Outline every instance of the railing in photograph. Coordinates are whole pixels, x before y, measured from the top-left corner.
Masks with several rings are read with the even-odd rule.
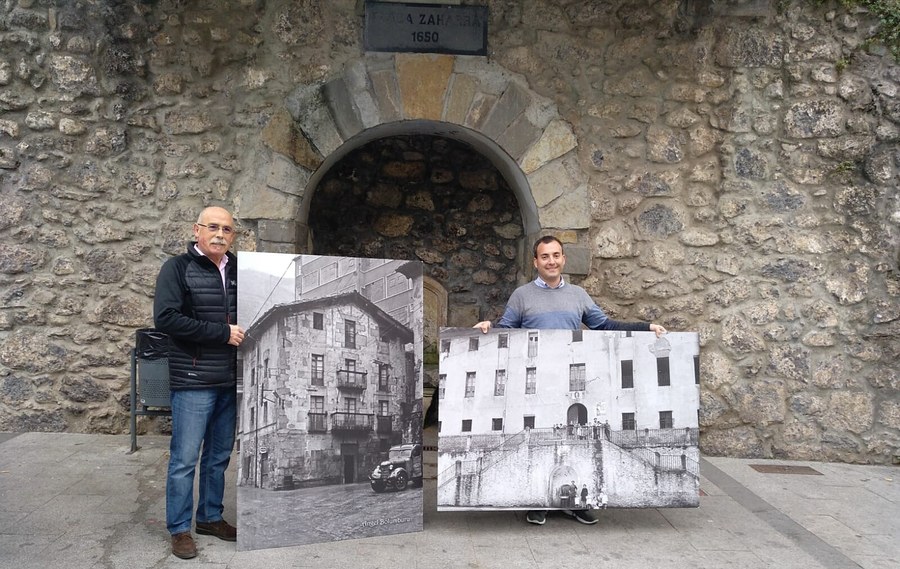
[[[633,448],[628,450],[628,454],[644,462],[658,471],[675,472],[686,472],[699,477],[699,462],[690,457],[685,454],[671,455],[673,454],[662,454],[647,448]]]
[[[308,432],[327,432],[327,413],[322,413],[308,412]]]
[[[337,384],[338,388],[347,389],[363,390],[366,389],[366,384],[367,372],[363,371],[358,371],[338,369],[336,373],[337,379]]]
[[[664,446],[668,447],[683,446],[697,446],[699,442],[699,428],[678,428],[676,429],[643,429],[631,431],[614,431],[609,433],[609,440],[618,446],[624,448],[630,448]]]
[[[342,412],[336,412],[332,414],[332,430],[345,432],[352,431],[371,431],[374,427],[374,414],[369,414]]]

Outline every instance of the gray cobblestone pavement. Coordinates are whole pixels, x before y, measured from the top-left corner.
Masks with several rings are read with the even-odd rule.
[[[164,481],[168,441],[166,437],[140,437],[141,450],[130,455],[128,436],[45,433],[0,434],[0,569],[44,569],[50,567],[102,569],[132,569],[195,566],[226,569],[279,568],[499,568],[590,567],[780,568],[784,567],[885,569],[900,566],[900,468],[808,462],[706,458],[701,463],[701,507],[694,509],[607,510],[596,525],[585,526],[560,515],[551,515],[543,527],[524,523],[524,512],[435,512],[435,452],[427,452],[424,532],[251,551],[237,551],[235,544],[195,535],[201,555],[185,562],[171,555],[164,520]],[[226,492],[226,519],[236,520],[234,484]],[[426,444],[435,445],[436,434],[426,430]]]

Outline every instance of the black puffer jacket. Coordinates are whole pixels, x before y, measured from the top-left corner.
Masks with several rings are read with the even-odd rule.
[[[157,279],[154,306],[154,327],[170,336],[169,367],[171,389],[195,389],[213,387],[236,386],[236,348],[227,343],[230,337],[230,324],[236,323],[237,285],[237,258],[229,252],[226,277],[227,289],[223,290],[221,273],[210,259],[198,253],[193,242],[186,253],[170,259],[164,263]]]

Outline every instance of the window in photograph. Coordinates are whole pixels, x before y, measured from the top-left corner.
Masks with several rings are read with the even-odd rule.
[[[695,355],[693,358],[694,368],[695,384],[700,385],[700,364],[699,355]]]
[[[661,357],[657,359],[658,385],[661,386],[670,386],[670,378],[669,357]]]
[[[498,335],[498,348],[508,348],[508,340],[509,336],[507,333],[503,333]]]
[[[345,411],[348,413],[357,413],[357,399],[352,397],[346,397],[345,400]]]
[[[634,413],[622,413],[622,430],[636,430],[635,415]]]
[[[465,398],[474,397],[475,391],[475,382],[476,372],[467,372],[466,376],[465,391]]]
[[[356,348],[356,322],[351,320],[345,320],[345,330],[344,347],[349,348]]]
[[[461,427],[462,432],[471,432],[472,428],[472,420],[470,419],[463,419],[462,422],[462,429]]]
[[[469,341],[469,351],[477,351],[479,348],[479,339],[477,338],[470,338]]]
[[[581,363],[577,364],[570,364],[569,391],[584,391],[586,382],[585,373],[585,364]]]
[[[492,430],[495,431],[502,431],[503,427],[503,419],[501,418],[493,418],[492,421]]]
[[[324,355],[320,354],[311,354],[311,384],[314,386],[324,386]]]
[[[449,339],[442,339],[441,342],[441,352],[447,354],[449,354],[450,350],[450,347],[451,343]]]
[[[387,295],[392,296],[409,290],[410,286],[410,280],[404,275],[400,273],[395,273],[387,277]]]
[[[378,363],[378,391],[390,391],[389,376],[389,365],[384,363]]]
[[[439,374],[439,380],[438,395],[439,399],[444,399],[445,395],[446,374]]]
[[[378,412],[379,416],[389,416],[389,401],[385,400],[379,400],[379,410]]]
[[[327,415],[325,411],[324,404],[325,396],[312,396],[310,400],[309,423],[308,430],[311,432],[325,432],[327,429],[326,419]]]
[[[501,396],[505,395],[506,374],[506,370],[496,370],[495,375],[495,385],[494,396]]]
[[[532,415],[526,415],[528,416],[524,416],[523,424],[523,428],[528,429],[533,429],[535,424],[535,417]]]
[[[525,394],[536,394],[536,367],[530,367],[526,369],[526,375]]]
[[[528,357],[532,358],[537,357],[538,353],[538,332],[529,332],[528,337]]]
[[[673,428],[673,418],[672,411],[659,411],[659,421],[660,429],[669,429]]]
[[[317,312],[313,312],[313,328],[317,330],[324,330],[324,314]]]
[[[629,389],[634,387],[633,360],[623,360],[621,363],[621,387],[624,389]]]

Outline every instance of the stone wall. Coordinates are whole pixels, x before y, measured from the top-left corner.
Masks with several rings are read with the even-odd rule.
[[[306,250],[315,186],[336,150],[372,126],[422,117],[451,124],[447,132],[469,129],[496,143],[528,175],[512,185],[522,208],[523,242],[537,232],[555,232],[566,240],[573,275],[614,317],[657,320],[672,329],[700,330],[702,341],[702,450],[711,454],[888,463],[900,456],[900,353],[898,143],[900,139],[900,67],[882,47],[865,41],[875,23],[867,14],[832,3],[718,1],[712,10],[687,1],[490,0],[489,58],[369,55],[361,49],[362,15],[355,0],[220,0],[212,9],[204,2],[4,0],[0,13],[0,430],[123,432],[127,429],[128,357],[135,328],[149,325],[155,274],[166,256],[182,251],[198,209],[209,203],[234,208],[244,228],[236,246],[246,250]]]

